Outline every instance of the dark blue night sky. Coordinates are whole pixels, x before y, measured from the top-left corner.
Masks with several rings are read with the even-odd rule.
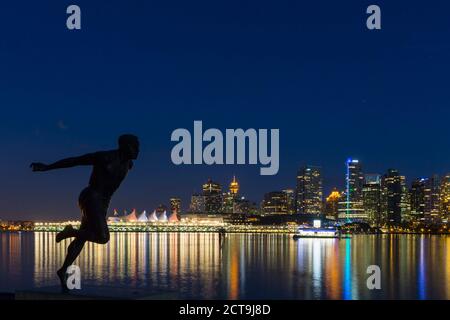
[[[450,171],[449,110],[450,4],[446,1],[248,1],[244,0],[172,1],[52,1],[39,1],[5,1],[0,4],[0,137],[1,141],[0,176],[0,219],[63,219],[79,217],[76,201],[79,193],[87,184],[90,169],[80,168],[34,174],[27,168],[32,161],[52,162],[62,158],[115,147],[118,134],[129,132],[139,135],[142,141],[142,156],[113,200],[112,207],[123,209],[151,210],[160,203],[167,203],[170,196],[181,196],[186,208],[190,196],[208,177],[227,185],[235,173],[247,198],[259,202],[265,192],[295,186],[296,171],[301,164],[322,165],[326,192],[333,187],[344,188],[345,160],[350,156],[362,160],[365,173],[383,173],[390,167],[396,168],[410,179]],[[279,128],[281,137],[280,172],[276,177],[259,176],[259,166],[175,166],[170,162],[171,132],[178,127],[192,129],[194,120],[203,120],[204,126],[216,128]],[[382,31],[368,31],[365,25],[366,7],[377,3],[382,9]],[[82,12],[82,31],[66,30],[66,7],[70,4],[80,5]]]

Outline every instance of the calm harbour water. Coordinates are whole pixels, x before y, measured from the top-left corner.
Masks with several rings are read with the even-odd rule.
[[[289,235],[227,234],[221,246],[219,235],[203,233],[196,234],[156,233],[113,233],[109,244],[105,246],[88,244],[77,263],[82,270],[82,285],[159,290],[173,290],[179,292],[181,298],[192,299],[450,299],[450,237],[410,235],[357,236],[352,239],[341,240],[331,239],[303,239],[295,242]],[[55,272],[62,263],[68,242],[55,244],[55,233],[0,233],[0,292],[4,292],[57,285]],[[368,276],[366,272],[369,265],[380,265],[382,272],[382,291],[368,291],[366,284]]]

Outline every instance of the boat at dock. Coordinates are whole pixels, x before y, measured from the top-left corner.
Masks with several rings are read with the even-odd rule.
[[[293,236],[294,240],[305,238],[314,238],[335,239],[346,239],[351,238],[351,235],[345,234],[343,234],[338,230],[334,228],[300,228],[296,231],[298,232]]]

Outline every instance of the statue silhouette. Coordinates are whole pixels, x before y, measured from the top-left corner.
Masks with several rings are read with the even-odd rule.
[[[119,147],[117,150],[97,152],[77,157],[65,159],[49,165],[41,163],[32,163],[31,167],[34,172],[40,172],[64,168],[69,168],[77,166],[93,166],[93,170],[89,182],[89,186],[82,191],[79,197],[79,204],[82,214],[81,226],[78,230],[69,225],[64,228],[65,229],[56,235],[56,242],[58,243],[68,238],[75,238],[69,246],[66,258],[62,267],[56,272],[59,278],[63,289],[67,291],[66,276],[67,268],[72,265],[81,252],[86,242],[88,241],[99,244],[105,244],[109,242],[110,238],[107,222],[107,213],[111,198],[122,182],[133,165],[133,160],[136,160],[139,154],[139,141],[136,136],[127,134],[120,136],[118,141]]]

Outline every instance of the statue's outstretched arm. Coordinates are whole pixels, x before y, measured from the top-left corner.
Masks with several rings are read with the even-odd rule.
[[[73,157],[64,159],[56,162],[52,164],[48,165],[41,163],[31,163],[31,167],[33,171],[47,171],[56,169],[69,168],[77,166],[81,166],[94,165],[96,162],[98,157],[96,153],[87,154],[79,157]]]

